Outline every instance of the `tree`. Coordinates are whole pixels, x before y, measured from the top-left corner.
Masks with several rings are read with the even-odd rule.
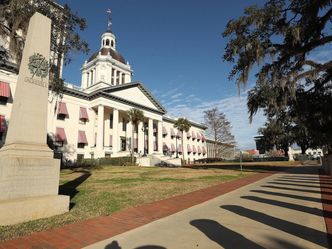
[[[331,1],[295,0],[291,1],[283,0],[268,0],[263,7],[252,6],[245,9],[244,15],[235,20],[231,20],[222,35],[229,39],[224,54],[224,60],[230,62],[234,65],[229,75],[230,79],[235,79],[239,86],[246,83],[253,67],[257,70],[256,79],[256,86],[250,91],[248,101],[250,120],[259,109],[263,109],[269,118],[277,118],[279,112],[284,112],[289,115],[296,113],[296,118],[302,125],[311,138],[315,139],[314,143],[326,146],[331,149],[332,142],[331,127],[332,109],[327,110],[325,104],[331,104],[332,94],[331,86],[332,66],[332,61],[328,59],[324,60],[315,59],[315,54],[317,50],[331,43],[332,37],[330,29],[332,13]],[[301,106],[299,104],[304,100],[306,104]],[[315,121],[309,116],[315,115]],[[323,100],[324,104],[319,103],[319,99]],[[316,112],[312,113],[314,108]]]
[[[184,145],[183,141],[184,137],[184,131],[187,132],[188,132],[191,127],[191,125],[189,121],[185,118],[178,118],[174,124],[173,127],[181,131],[182,135],[181,141],[182,145],[182,153],[183,161],[185,160],[184,157]],[[176,149],[178,149],[177,147]]]
[[[204,117],[205,123],[208,128],[207,131],[209,136],[213,138],[214,144],[214,157],[216,158],[225,156],[229,151],[236,144],[235,139],[231,132],[231,128],[232,128],[231,124],[227,119],[224,113],[220,112],[217,107],[203,112],[204,113]],[[228,145],[232,145],[231,147],[229,146],[217,146],[217,143],[222,143]]]
[[[144,120],[144,116],[143,111],[140,110],[135,108],[132,108],[126,112],[127,119],[132,123],[132,130],[131,147],[131,156],[133,164],[134,162],[134,131],[136,127],[137,127],[139,122]]]
[[[72,12],[68,5],[61,6],[54,0],[34,0],[30,1],[22,0],[2,0],[0,3],[0,35],[5,39],[9,38],[9,50],[6,55],[2,54],[0,61],[6,60],[6,56],[10,56],[19,65],[21,60],[24,43],[28,27],[28,21],[35,12],[37,11],[52,19],[51,45],[50,78],[50,84],[51,90],[58,94],[63,90],[63,81],[60,77],[61,68],[62,64],[68,64],[71,60],[70,56],[72,52],[81,52],[88,53],[89,50],[87,42],[83,41],[77,31],[77,29],[83,31],[86,27],[86,23],[85,19]]]

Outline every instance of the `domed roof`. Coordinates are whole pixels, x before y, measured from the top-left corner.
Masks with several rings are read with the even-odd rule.
[[[121,54],[114,50],[110,48],[104,48],[106,47],[102,48],[101,49],[101,50],[92,54],[92,55],[88,60],[88,62],[93,61],[91,60],[95,59],[98,55],[100,51],[101,55],[105,55],[104,56],[109,54],[112,58],[124,64],[126,64],[126,60],[125,59]]]

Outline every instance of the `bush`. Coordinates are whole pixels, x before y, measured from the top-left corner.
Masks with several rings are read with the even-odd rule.
[[[115,157],[113,158],[103,158],[99,159],[100,166],[101,165],[105,165],[122,166],[135,166],[136,164],[136,158],[134,158],[134,163],[132,163],[132,158],[130,157]]]

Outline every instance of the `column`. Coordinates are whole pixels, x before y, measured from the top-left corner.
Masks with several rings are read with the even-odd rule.
[[[141,157],[144,153],[144,136],[143,127],[143,123],[141,120],[138,124],[138,153],[140,153]]]
[[[119,137],[118,133],[119,121],[119,111],[117,109],[113,109],[113,136],[112,134],[113,142],[112,140],[113,144],[112,149],[113,153],[117,153],[119,150]]]
[[[148,154],[150,155],[152,154],[154,150],[153,137],[153,119],[149,119],[148,122]]]
[[[87,88],[86,80],[87,74],[88,73],[84,72],[82,74],[81,83],[81,87],[85,89],[86,88]]]
[[[97,152],[96,157],[99,158],[104,157],[104,107],[103,105],[99,105],[98,107],[98,111],[97,130],[97,139],[96,150],[97,148],[96,154]]]
[[[157,139],[158,153],[161,153],[162,155],[163,151],[163,143],[162,139],[163,141],[162,137],[163,139],[162,131],[163,133],[162,128],[162,122],[160,121],[158,121],[158,128],[157,133],[158,131],[157,135],[158,133],[157,137],[158,135]]]
[[[132,131],[133,127],[131,122],[128,122],[126,128],[126,139],[127,149],[128,151],[132,151],[133,149],[134,141],[132,139]]]
[[[187,133],[185,131],[183,132],[182,133],[182,137],[183,135],[182,141],[183,139],[183,145],[182,143],[183,147],[183,151],[182,152],[184,156],[184,159],[187,160],[188,158],[187,147],[188,141],[187,137]]]

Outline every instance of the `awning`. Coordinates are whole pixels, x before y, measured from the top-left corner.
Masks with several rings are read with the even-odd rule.
[[[197,148],[198,154],[201,154],[202,152],[201,147],[199,145]]]
[[[69,116],[68,111],[66,105],[67,104],[63,102],[59,102],[58,113],[59,114]]]
[[[110,135],[109,142],[109,146],[112,146],[113,142],[112,144],[113,140],[112,135]]]
[[[187,148],[187,152],[190,153],[192,152],[192,149],[190,145],[188,143]]]
[[[0,132],[5,132],[7,129],[7,125],[6,121],[5,116],[0,115]]]
[[[197,151],[195,145],[193,145],[193,150],[192,151],[193,153],[197,153]]]
[[[175,148],[174,144],[171,144],[171,152],[175,152],[176,151]]]
[[[165,137],[168,133],[165,127],[163,127],[163,133],[162,133]]]
[[[190,132],[188,130],[187,134],[187,138],[190,138],[191,136]]]
[[[85,131],[78,131],[78,143],[83,144],[88,144],[88,142],[86,136]]]
[[[201,140],[201,136],[199,132],[197,132],[197,140]]]
[[[196,139],[196,135],[194,131],[192,131],[192,138],[195,139]]]
[[[10,88],[9,84],[4,82],[0,82],[0,97],[2,97],[9,98],[10,96]]]
[[[171,129],[171,137],[174,137],[175,135],[174,129],[172,127]]]
[[[181,153],[182,153],[182,145],[180,143],[178,146],[178,152]]]
[[[88,121],[89,119],[87,111],[88,110],[84,107],[80,107],[79,118],[81,120],[86,120]]]
[[[203,142],[207,140],[206,139],[204,135],[202,133],[201,136]]]
[[[177,137],[180,138],[182,138],[182,132],[180,131],[177,132]]]
[[[203,154],[206,154],[206,149],[207,148],[203,147]]]
[[[63,142],[67,141],[67,140],[64,128],[58,128],[57,126],[55,136],[55,140],[58,142]]]
[[[165,144],[167,143],[163,143],[163,151],[168,151],[169,149],[167,145]]]

